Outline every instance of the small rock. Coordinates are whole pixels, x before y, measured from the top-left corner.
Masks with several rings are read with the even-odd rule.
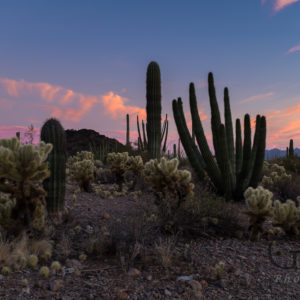
[[[189,276],[181,276],[177,277],[177,280],[180,281],[188,281],[193,280],[193,279],[195,275],[191,275]]]
[[[95,232],[94,231],[93,227],[89,225],[87,225],[86,228],[86,232],[91,233]]]
[[[64,284],[63,280],[59,280],[61,279],[57,280],[54,280],[54,281],[50,283],[50,288],[52,291],[56,291],[60,290],[63,286],[63,282]]]
[[[189,281],[189,283],[190,285],[194,291],[202,291],[203,288],[201,283],[200,282],[195,280],[193,280]]]
[[[4,275],[0,274],[0,280],[3,280],[4,279]]]
[[[206,280],[201,280],[200,282],[203,289],[207,288],[208,286],[208,284]]]
[[[82,269],[82,265],[80,261],[76,259],[67,259],[66,262],[66,266],[70,268],[77,269]]]
[[[226,287],[226,284],[224,280],[216,280],[214,283],[217,287],[224,288]]]
[[[107,220],[111,219],[110,218],[110,215],[108,213],[104,213],[103,218]]]
[[[145,278],[149,281],[153,280],[152,279],[152,275],[149,275]]]
[[[131,276],[137,276],[141,274],[141,273],[138,269],[134,268],[130,268],[128,272],[128,275]]]
[[[170,297],[171,295],[172,297],[172,293],[167,289],[164,290],[165,295]]]

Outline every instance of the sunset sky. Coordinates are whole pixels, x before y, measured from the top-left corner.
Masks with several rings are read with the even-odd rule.
[[[177,141],[178,137],[172,111],[172,99],[182,96],[186,115],[190,122],[188,87],[190,82],[195,82],[199,110],[206,134],[211,143],[210,114],[207,86],[207,73],[213,71],[221,113],[223,119],[223,90],[226,85],[229,89],[233,119],[241,118],[248,112],[254,120],[257,113],[267,117],[267,149],[276,148],[285,149],[290,139],[294,138],[294,147],[300,147],[300,0],[189,0],[185,1],[173,0],[106,0],[0,0],[0,138],[13,137],[16,131],[21,131],[21,138],[29,125],[33,124],[36,130],[36,141],[39,141],[39,130],[44,121],[51,116],[59,119],[65,129],[91,129],[124,142],[126,133],[126,114],[130,113],[131,141],[137,138],[136,117],[138,113],[141,119],[146,119],[146,69],[150,61],[155,61],[160,65],[162,84],[162,114],[169,115],[169,146]]]

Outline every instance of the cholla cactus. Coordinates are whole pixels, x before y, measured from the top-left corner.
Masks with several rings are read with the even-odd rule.
[[[46,144],[42,142],[37,146],[29,144],[22,145],[18,139],[15,137],[11,139],[4,139],[0,140],[0,191],[9,194],[11,199],[15,199],[15,205],[11,208],[10,215],[11,219],[14,220],[12,227],[7,229],[12,231],[17,234],[29,227],[39,230],[43,229],[45,214],[45,197],[46,193],[42,186],[43,182],[50,174],[46,160],[52,148],[52,144]]]
[[[291,180],[291,175],[287,174],[286,171],[284,167],[277,164],[271,164],[265,161],[264,163],[263,170],[264,174],[265,174],[262,180],[262,185],[267,188],[280,192],[280,191],[282,187],[287,181]]]
[[[217,280],[221,280],[222,278],[223,271],[225,266],[225,263],[222,261],[219,262],[219,263],[215,265],[215,269],[216,275]]]
[[[145,180],[152,184],[152,188],[156,195],[156,199],[155,204],[159,206],[160,212],[160,216],[167,226],[173,225],[176,212],[183,202],[193,196],[193,192],[194,184],[190,182],[191,180],[191,173],[186,170],[177,170],[179,162],[177,158],[168,161],[165,157],[162,157],[160,163],[156,160],[151,160],[145,164],[145,168],[144,172]]]
[[[298,202],[298,206],[296,206],[295,202],[289,199],[285,202],[287,203],[282,203],[278,200],[275,201],[274,206],[274,219],[273,226],[282,228],[284,232],[288,235],[297,235],[297,237],[300,233],[300,196],[298,196],[297,199]]]
[[[263,188],[263,187],[259,186],[258,188],[254,189],[250,187],[244,192],[244,196],[249,210],[244,212],[246,214],[250,217],[249,222],[250,223],[249,230],[251,230],[250,237],[251,240],[255,240],[259,238],[260,233],[264,232],[262,228],[263,224],[268,217],[272,217],[273,213],[272,205],[272,201],[271,199],[273,195],[269,190]]]
[[[130,156],[127,163],[128,165],[128,170],[131,170],[134,175],[134,178],[131,188],[132,191],[135,187],[137,182],[137,179],[141,177],[142,173],[143,173],[144,167],[143,161],[141,156]]]
[[[79,184],[80,188],[81,189],[87,192],[91,191],[90,190],[90,182],[95,179],[94,178],[95,167],[93,161],[88,159],[83,159],[85,160],[75,162],[72,168],[73,173],[72,178]]]
[[[128,152],[118,153],[112,152],[107,155],[107,161],[110,165],[111,172],[115,175],[117,183],[118,183],[120,192],[122,189],[122,187],[125,180],[125,173],[128,168],[128,165],[127,165],[129,157],[128,156]]]

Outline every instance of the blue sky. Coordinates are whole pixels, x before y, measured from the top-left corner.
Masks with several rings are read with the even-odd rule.
[[[284,149],[288,145],[289,139],[293,137],[295,147],[300,146],[300,67],[300,0],[260,0],[244,1],[236,0],[182,1],[172,0],[138,1],[44,0],[28,1],[0,0],[0,37],[2,42],[0,49],[0,138],[11,136],[17,131],[23,133],[31,123],[37,130],[50,115],[59,118],[66,129],[90,128],[124,142],[126,113],[131,117],[132,141],[136,138],[136,115],[144,116],[146,107],[145,90],[146,69],[149,62],[154,60],[160,65],[162,81],[162,111],[170,116],[170,144],[177,140],[177,135],[171,108],[172,99],[182,96],[186,114],[189,119],[188,86],[191,81],[195,83],[199,106],[207,135],[210,139],[210,113],[207,88],[207,73],[213,71],[220,108],[223,113],[223,87],[229,86],[233,118],[243,118],[245,113],[250,113],[253,120],[257,113],[267,115],[267,148],[278,147]]]

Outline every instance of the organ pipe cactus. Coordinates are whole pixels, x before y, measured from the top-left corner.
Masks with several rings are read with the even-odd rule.
[[[162,108],[161,103],[161,81],[160,70],[159,65],[155,62],[150,62],[147,69],[146,82],[146,98],[147,102],[146,106],[147,118],[147,124],[146,124],[148,143],[148,152],[151,158],[155,158],[160,159],[161,132],[161,112]]]
[[[66,168],[67,153],[66,150],[66,137],[64,129],[61,124],[58,120],[54,118],[49,118],[43,125],[41,131],[41,141],[52,144],[53,148],[51,152],[48,157],[49,167],[51,176],[44,181],[44,188],[47,193],[46,202],[47,200],[47,208],[48,212],[53,213],[61,213],[64,207],[65,188]]]
[[[224,88],[224,96],[225,124],[222,124],[214,87],[213,75],[209,72],[208,79],[209,93],[211,112],[211,125],[213,136],[213,142],[215,153],[215,160],[209,148],[198,112],[197,103],[194,85],[192,82],[189,89],[190,105],[192,120],[192,125],[200,152],[193,140],[186,125],[181,98],[177,100],[173,100],[173,112],[176,125],[182,144],[192,166],[200,178],[203,179],[205,175],[204,170],[206,171],[217,191],[228,199],[240,200],[243,196],[243,192],[250,186],[257,187],[259,181],[261,180],[266,140],[266,120],[265,116],[257,115],[253,145],[251,146],[251,134],[250,117],[247,113],[244,118],[244,144],[242,145],[241,129],[240,120],[236,119],[236,143],[234,148],[233,129],[228,89]]]

